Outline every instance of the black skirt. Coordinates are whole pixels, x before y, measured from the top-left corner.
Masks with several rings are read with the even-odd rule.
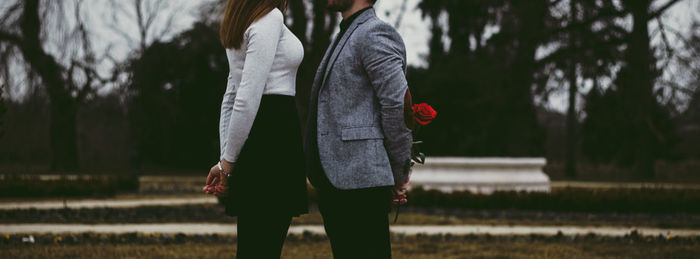
[[[225,213],[230,216],[267,214],[297,216],[308,212],[305,166],[300,127],[294,96],[281,95],[263,95],[260,106],[248,137],[234,165],[231,177],[228,181],[229,189],[229,196],[221,199],[225,207]]]

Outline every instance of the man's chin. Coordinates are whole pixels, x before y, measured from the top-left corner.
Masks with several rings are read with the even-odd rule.
[[[353,1],[348,1],[336,0],[334,1],[329,1],[328,6],[327,4],[327,9],[334,12],[343,12],[347,10],[352,7]]]

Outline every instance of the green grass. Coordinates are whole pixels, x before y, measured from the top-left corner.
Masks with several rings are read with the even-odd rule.
[[[674,213],[579,213],[535,211],[499,210],[432,209],[410,208],[402,208],[398,222],[393,223],[394,213],[389,214],[389,218],[392,224],[405,225],[461,225],[465,224],[492,225],[536,225],[599,226],[642,227],[700,229],[700,215],[696,214]],[[57,209],[38,210],[34,209],[3,210],[0,214],[0,223],[4,224],[17,223],[76,223],[87,224],[144,223],[200,222],[223,223],[236,223],[235,219],[224,214],[223,207],[215,204],[206,205],[152,206],[129,208],[109,208]],[[318,211],[314,210],[310,213],[293,219],[293,225],[322,225],[322,219]]]
[[[550,258],[565,258],[569,259],[584,258],[696,258],[700,251],[700,244],[659,244],[639,242],[624,243],[616,242],[609,243],[592,241],[576,242],[508,241],[478,241],[459,240],[449,241],[410,240],[406,241],[394,241],[392,245],[393,258]],[[236,250],[235,242],[230,243],[204,244],[145,244],[141,245],[129,244],[111,244],[65,245],[60,244],[0,246],[0,252],[4,258],[99,258],[103,259],[122,258],[232,258]],[[317,241],[287,241],[283,249],[283,258],[331,258],[330,242],[323,240]]]

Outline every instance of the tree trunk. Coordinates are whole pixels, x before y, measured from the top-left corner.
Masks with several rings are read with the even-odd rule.
[[[543,154],[543,135],[538,124],[531,89],[535,65],[535,54],[540,41],[531,33],[542,27],[547,9],[547,2],[542,0],[534,1],[516,1],[513,7],[516,11],[519,21],[517,25],[518,43],[515,47],[515,55],[512,63],[508,68],[508,78],[505,84],[504,100],[500,107],[509,107],[503,109],[516,109],[520,111],[517,116],[507,110],[503,110],[510,126],[506,131],[504,150],[506,155],[517,156],[538,156]]]
[[[566,175],[572,178],[576,176],[576,165],[577,163],[576,158],[577,136],[576,131],[577,123],[576,112],[577,82],[577,57],[573,55],[569,57],[569,70],[568,74],[569,78],[569,105],[567,113],[567,125],[566,123],[567,133],[566,160]],[[576,49],[577,47],[577,30],[571,30],[569,37],[569,48],[572,50],[571,53],[577,53]],[[570,20],[573,25],[577,20],[577,9],[575,0],[570,0],[570,13],[571,17]]]
[[[78,170],[78,165],[76,129],[76,118],[77,106],[69,100],[63,102],[53,99],[59,99],[54,97],[51,101],[50,122],[50,139],[52,155],[51,164],[51,170],[59,172],[70,172]]]
[[[652,136],[650,131],[651,115],[651,109],[654,101],[653,90],[652,64],[650,53],[650,38],[648,29],[650,0],[629,0],[628,5],[633,17],[633,29],[629,39],[629,47],[627,55],[628,64],[631,75],[629,88],[624,91],[626,94],[621,97],[629,100],[624,101],[628,106],[626,110],[631,116],[633,127],[637,132],[633,133],[636,137],[635,158],[634,166],[636,171],[643,177],[649,179],[654,178],[654,159],[651,148]]]
[[[39,10],[39,0],[27,0],[24,4],[24,8],[20,25],[23,37],[22,42],[18,47],[21,51],[24,58],[35,72],[41,77],[43,84],[47,90],[51,105],[50,131],[51,155],[51,169],[55,171],[74,171],[78,169],[78,162],[76,138],[76,114],[79,101],[70,94],[70,83],[63,78],[61,74],[66,69],[57,63],[55,59],[42,48],[42,42],[40,37],[41,25]]]
[[[307,58],[306,57],[300,66],[304,69],[300,69],[297,76],[296,91],[296,106],[300,121],[300,126],[303,130],[305,126],[306,116],[310,87],[306,85],[309,81],[308,78],[311,72],[307,71],[308,63]],[[309,55],[307,45],[308,47],[307,31],[308,19],[306,15],[306,7],[304,1],[291,1],[289,4],[292,20],[292,24],[289,26],[291,31],[295,34],[305,48],[305,56]],[[303,136],[305,131],[301,131]]]
[[[6,111],[4,100],[2,97],[3,92],[4,88],[4,85],[0,85],[0,139],[4,134],[4,115]]]
[[[445,54],[444,46],[442,41],[443,33],[442,28],[439,22],[439,11],[430,11],[431,29],[431,37],[429,43],[429,47],[428,64],[432,66],[439,64]]]

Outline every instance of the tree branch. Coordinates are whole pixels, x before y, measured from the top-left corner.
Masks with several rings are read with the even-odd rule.
[[[395,22],[395,23],[394,27],[397,29],[399,28],[402,22],[404,15],[406,11],[407,5],[408,0],[403,0],[402,4],[399,11],[397,19]]]
[[[658,81],[659,84],[670,88],[674,90],[674,91],[678,91],[688,95],[691,96],[695,93],[694,92],[693,90],[686,87],[681,86],[677,83],[673,81],[661,80]]]
[[[547,64],[555,61],[561,59],[567,59],[570,55],[575,54],[586,53],[584,52],[591,49],[589,48],[580,48],[576,49],[566,48],[560,48],[560,49],[545,57],[535,61],[535,66],[539,68]],[[627,42],[626,36],[622,38],[617,38],[596,44],[594,48],[613,47]]]
[[[90,68],[86,66],[82,66],[83,72],[85,73],[86,79],[86,80],[81,89],[80,89],[76,98],[76,100],[78,103],[82,102],[89,93],[93,90],[91,86],[93,81],[93,77],[94,69]]]
[[[664,66],[662,67],[666,67],[670,62],[673,57],[675,52],[671,46],[666,35],[666,31],[664,25],[659,17],[657,17],[656,20],[658,24],[660,34],[665,47],[667,60],[666,59]]]
[[[594,16],[582,21],[578,22],[571,23],[563,27],[561,27],[551,30],[545,31],[540,34],[541,37],[545,38],[562,33],[566,33],[572,30],[576,30],[590,25],[600,20],[610,18],[621,17],[628,14],[629,12],[622,10],[615,10],[613,11],[605,12],[601,12]]]
[[[681,48],[679,49],[684,49],[692,53],[693,58],[695,58],[700,57],[700,53],[697,53],[696,49],[693,48],[694,45],[687,39],[686,39],[684,34],[676,29],[664,25],[664,31],[669,32],[675,35],[675,39],[681,41],[685,46],[685,48]]]
[[[46,86],[47,91],[51,99],[65,101],[70,97],[64,87],[67,85],[64,79],[61,75],[65,72],[65,68],[56,62],[55,58],[47,53],[42,47],[42,42],[40,38],[41,24],[39,10],[39,0],[25,0],[23,9],[19,25],[22,32],[22,44],[18,46],[24,58],[32,69],[41,77],[42,81]]]
[[[671,7],[675,4],[679,2],[681,0],[672,0],[670,1],[655,11],[650,13],[649,18],[649,20],[651,20],[659,16],[664,13],[667,9]]]
[[[22,41],[22,39],[17,35],[1,31],[0,32],[0,41],[4,41],[17,45],[21,45]]]
[[[541,36],[546,38],[559,33],[565,33],[571,30],[573,30],[590,25],[597,21],[604,19],[618,17],[626,16],[629,12],[625,10],[615,10],[608,12],[602,12],[597,15],[583,21],[576,23],[572,23],[566,26],[543,32]],[[655,11],[651,12],[649,15],[649,22],[662,14],[669,8],[681,0],[671,0]]]

